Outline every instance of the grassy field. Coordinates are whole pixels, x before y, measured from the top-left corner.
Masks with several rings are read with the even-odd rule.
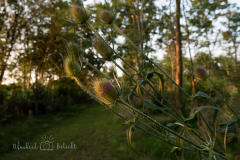
[[[146,134],[139,130],[134,130],[132,140],[134,148],[140,153],[146,155],[144,157],[137,154],[132,151],[127,144],[126,131],[130,126],[126,125],[124,121],[113,114],[100,105],[89,105],[85,104],[85,105],[70,107],[66,112],[55,115],[44,115],[34,119],[34,122],[31,123],[27,121],[15,123],[9,126],[2,128],[0,135],[0,159],[7,160],[17,159],[20,160],[66,160],[64,159],[73,160],[77,159],[86,160],[99,160],[103,159],[116,160],[120,159],[129,160],[138,159],[142,160],[161,159],[167,160],[168,159],[172,159],[169,150],[171,150],[171,146]],[[53,140],[53,151],[40,151],[41,138],[46,136],[52,136]],[[21,146],[25,146],[27,141],[30,146],[37,144],[38,149],[13,149],[13,144],[19,141]],[[76,149],[57,149],[57,145],[71,145],[71,142],[76,145]],[[162,123],[166,123],[171,120],[163,117],[158,118],[162,119]]]

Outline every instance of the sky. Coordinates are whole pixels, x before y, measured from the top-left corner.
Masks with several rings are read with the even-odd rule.
[[[157,43],[155,43],[158,37],[156,36],[154,36],[152,42],[153,40],[153,47],[156,51],[157,49],[157,54],[153,54],[155,57],[156,55],[158,59],[162,59],[165,53],[164,51],[157,47],[159,46],[155,45]],[[225,51],[222,50],[221,47],[213,48],[212,49],[213,56],[218,56],[222,54],[224,54]],[[85,0],[87,1],[83,1],[83,2],[85,6],[90,5],[94,5],[92,4],[97,3],[101,2],[104,3],[104,0]],[[14,79],[9,77],[8,77],[8,74],[10,73],[8,72],[7,71],[5,77],[7,77],[9,78],[2,83],[5,84],[13,83],[18,82]],[[155,4],[159,7],[167,3],[169,3],[169,1],[161,0],[156,0]],[[231,3],[236,3],[240,8],[240,0],[228,0],[230,4]],[[120,36],[115,40],[119,43],[124,42],[124,38],[121,36]],[[118,75],[118,76],[122,76],[122,71],[120,69],[116,68]],[[183,50],[183,53],[187,54],[184,56],[189,57],[189,55],[188,50]],[[195,51],[194,48],[191,48],[192,54],[193,57],[195,53],[193,52]],[[121,67],[121,63],[119,59],[117,62]],[[111,64],[110,62],[105,65],[109,67],[112,63]],[[33,77],[31,78],[35,79],[34,74],[32,74]],[[184,20],[180,22],[183,23],[185,23]],[[34,82],[34,79],[33,81],[30,82]],[[67,1],[69,0],[64,0]],[[174,2],[173,0],[172,3]],[[218,23],[217,21],[216,24]],[[217,24],[216,27],[218,26]]]

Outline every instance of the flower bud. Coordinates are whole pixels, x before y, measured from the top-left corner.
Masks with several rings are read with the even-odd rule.
[[[73,58],[72,56],[68,56],[65,60],[64,62],[64,66],[65,72],[66,72],[68,76],[73,76],[77,75],[81,73],[81,67],[78,62],[74,59]]]
[[[203,80],[207,80],[209,77],[209,75],[205,68],[201,66],[197,66],[195,69],[195,75]]]
[[[110,59],[110,58],[113,54],[113,53],[109,47],[105,45],[99,37],[96,37],[93,41],[92,45],[101,56],[105,59]]]
[[[87,12],[83,6],[77,4],[73,5],[70,9],[70,13],[71,17],[75,20],[74,21],[81,24],[87,21],[89,17],[89,13]]]
[[[69,42],[67,46],[68,53],[72,55],[72,54],[76,56],[81,55],[83,52],[82,48],[78,46],[78,44],[74,42]]]
[[[118,98],[119,98],[120,94],[118,90],[113,84],[111,81],[104,78],[102,78],[104,79],[94,80],[92,85],[93,87],[93,91],[96,95],[98,97],[105,103],[111,106],[113,106]]]
[[[106,10],[101,10],[99,14],[99,18],[105,23],[110,24],[113,22],[114,17],[110,11]]]

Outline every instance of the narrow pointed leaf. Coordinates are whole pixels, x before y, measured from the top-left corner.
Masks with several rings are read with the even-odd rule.
[[[136,151],[132,145],[131,141],[132,131],[132,127],[134,126],[131,126],[129,130],[128,128],[126,131],[127,137],[127,141],[129,146],[132,150],[134,152],[142,156],[143,156],[143,155]]]
[[[177,143],[182,150],[183,148],[183,144],[184,140],[181,138],[177,137]],[[183,138],[186,130],[186,127],[183,127],[178,134],[182,136]]]
[[[207,98],[211,99],[214,104],[215,107],[217,107],[217,105],[213,98],[206,94],[206,93],[199,91],[194,97],[194,98],[201,97]],[[215,110],[214,112],[213,121],[212,123],[214,123],[217,117],[218,111],[219,110]]]
[[[169,108],[165,108],[157,106],[154,104],[144,99],[143,98],[144,105],[145,105],[150,108],[153,109],[158,110],[162,110],[160,111],[165,110],[172,110]]]
[[[189,117],[184,121],[187,121],[193,119],[198,112],[204,109],[210,108],[213,109],[218,110],[228,115],[229,116],[226,112],[221,109],[217,107],[211,106],[204,106],[202,107],[197,107],[192,109],[190,114]]]
[[[144,97],[143,92],[140,86],[140,84],[138,84],[136,90],[136,92],[138,96],[142,101]]]
[[[201,154],[200,150],[196,149],[195,148],[195,152],[196,154],[197,160],[202,160]]]
[[[189,113],[186,111],[186,105],[189,100],[185,99],[183,102],[181,109],[181,112],[184,118],[188,118]]]
[[[222,160],[222,159],[216,152],[215,155],[216,160]]]

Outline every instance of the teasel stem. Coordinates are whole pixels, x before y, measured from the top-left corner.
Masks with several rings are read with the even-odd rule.
[[[106,39],[102,38],[102,36],[100,36],[96,30],[91,26],[89,22],[87,22],[87,24],[94,33],[107,45],[109,44],[104,40]],[[113,52],[125,63],[133,70],[136,72],[138,71],[127,62],[117,53],[110,47]],[[172,105],[170,105],[180,118],[182,119],[182,118]],[[125,70],[121,70],[125,73],[126,75],[126,71]],[[152,85],[151,87],[154,89],[154,88]],[[117,65],[118,67],[120,66],[118,65]],[[127,74],[128,76],[130,75],[128,74]],[[170,104],[169,101],[168,104]],[[161,105],[163,105],[162,102]],[[114,23],[113,26],[115,25]],[[167,101],[165,98],[164,99]],[[161,97],[163,97],[162,95]],[[149,82],[148,83],[149,85]]]
[[[191,97],[187,92],[174,81],[163,69],[156,64],[153,60],[149,59],[149,61],[153,63],[156,67],[162,71],[174,84],[184,92],[182,93],[184,93],[189,97]],[[134,46],[134,48],[138,50],[142,55],[146,57],[146,55],[132,42],[119,28],[115,25],[117,24],[113,24],[114,28],[122,35],[126,38],[129,42],[130,43]]]
[[[207,79],[206,81],[208,84],[218,95],[224,102],[228,107],[237,117],[238,118],[240,117],[238,115],[227,102],[221,95],[213,86]]]
[[[159,103],[167,108],[167,107],[158,100],[155,96],[150,93],[144,88],[141,86],[141,88],[157,101],[159,102],[157,103]],[[126,71],[121,67],[112,59],[113,63],[126,74],[126,75],[130,77],[129,73]],[[186,125],[184,121],[182,120],[180,120],[176,117],[174,117],[165,111],[163,109],[163,112],[170,116],[179,122],[184,124],[185,125]],[[191,130],[193,131],[191,132],[201,140],[204,142],[206,142],[206,140],[199,135],[195,130]],[[208,127],[211,131],[211,129],[209,125],[203,116],[201,114],[202,118],[205,120],[205,124],[206,122]],[[133,80],[136,84],[136,80],[134,79]],[[151,86],[153,89],[155,88],[151,85]],[[179,116],[182,118],[180,115]],[[177,111],[176,113],[178,113]]]
[[[86,25],[94,32],[96,36],[100,38],[105,44],[109,46],[109,45],[105,39],[101,36],[99,34],[91,25],[89,22],[86,22]],[[110,47],[109,47],[114,54],[115,54],[126,64],[133,70],[136,72],[137,70],[127,62],[116,52]]]
[[[104,74],[100,72],[97,68],[92,65],[86,60],[82,57],[80,56],[82,60],[90,66],[99,73],[103,75],[108,79],[110,80],[110,78]],[[162,111],[167,113],[165,114],[167,114],[176,120],[180,122],[183,122],[181,121],[175,117],[174,117],[165,111],[164,110]],[[117,65],[119,67],[121,67],[114,61],[112,61],[116,64],[114,65]],[[152,93],[150,93],[146,90],[144,89],[146,88],[142,88],[150,94]],[[128,75],[129,75],[127,72],[125,73]],[[136,82],[134,78],[133,80]],[[123,68],[120,68],[120,70],[121,69]],[[75,80],[78,82],[76,79]],[[76,78],[75,76],[74,78]],[[158,100],[157,98],[156,100]]]
[[[109,44],[105,41],[106,40],[102,38],[98,33],[89,23],[88,21],[87,23],[88,25],[93,32],[102,40],[103,40],[103,42],[107,45]],[[132,69],[136,72],[138,71],[134,68],[123,59],[121,58],[123,57],[119,56],[118,52],[117,54],[113,49],[112,51],[122,60],[123,60],[124,64],[125,63]],[[129,74],[124,70],[122,70],[123,72],[129,76]],[[147,91],[151,96],[152,94]],[[117,66],[121,68],[118,64]],[[177,119],[175,120],[179,121],[179,119]],[[161,67],[160,70],[162,70]],[[144,90],[146,89],[144,88],[143,88]],[[175,116],[174,120],[175,118],[176,118]],[[182,122],[181,120],[180,122]]]
[[[178,113],[174,107],[169,103],[171,102],[168,102],[168,100],[163,96],[153,87],[149,81],[147,81],[147,84],[162,98],[167,102],[170,107],[178,116],[178,118],[179,116],[181,120],[183,120],[182,116]],[[129,77],[131,77],[130,74],[117,64],[111,56],[111,58],[112,62],[120,69]],[[158,100],[155,96],[153,97],[153,96],[150,92],[150,94],[158,103],[166,107],[163,103]],[[149,92],[146,90],[141,86],[148,94]],[[140,78],[143,78],[142,75],[138,75],[142,77]],[[137,82],[133,79],[135,82],[135,83]]]
[[[94,66],[90,63],[84,58],[81,56],[80,57],[85,63],[91,67],[98,73],[105,77],[106,79],[111,80],[111,78],[110,78],[101,72]]]
[[[117,115],[126,120],[127,120],[126,118],[121,116],[121,115],[116,114],[114,110],[113,110],[109,107],[107,107],[107,105],[102,103],[100,99],[99,99],[93,94],[89,91],[81,84],[80,80],[76,77],[74,77],[74,78],[77,83],[83,90],[87,91],[88,95],[89,94],[101,104],[108,108],[108,109],[110,108],[113,113]],[[81,59],[85,62],[95,70],[98,72],[99,72],[97,68],[93,66],[88,62],[84,59],[83,58]],[[138,127],[136,128],[138,128],[149,134],[154,136],[153,134],[147,131],[145,131],[145,130]],[[164,140],[159,137],[156,137],[155,135],[155,137],[164,141],[168,143],[169,143],[168,141]],[[175,118],[177,117],[173,117],[167,113],[165,114],[167,114],[178,121],[180,120]],[[109,77],[105,76],[105,77],[109,79]],[[173,144],[172,144],[170,145],[177,146]],[[128,74],[127,71],[126,73]]]
[[[90,95],[101,104],[104,106],[116,115],[127,121],[129,121],[128,119],[119,114],[115,111],[109,106],[105,104],[97,97],[86,88],[85,87],[80,81],[78,78],[79,77],[74,77],[74,78],[76,82],[80,87],[81,88]],[[150,135],[154,136],[154,137],[159,139],[173,146],[177,146],[177,145],[170,142],[150,132],[144,129],[138,125],[130,121],[130,123],[134,125],[137,128],[149,134]],[[169,130],[171,133],[181,137],[181,136],[174,132],[169,129],[163,126],[162,129],[163,127],[166,129],[164,130]],[[197,145],[190,141],[186,139],[187,142],[191,143],[191,144],[200,148],[204,148],[202,147]],[[186,148],[184,149],[191,151],[195,152],[193,150]],[[129,105],[123,101],[122,102],[128,105],[129,108]],[[154,122],[157,122],[153,120],[152,122],[156,123]],[[135,109],[132,107],[135,111],[137,109]],[[185,140],[185,139],[183,136],[182,138]],[[146,116],[146,115],[142,113],[142,114]]]
[[[165,138],[167,138],[166,135],[163,134],[159,132],[158,131],[151,127],[143,121],[141,119],[137,119],[137,120],[149,128],[157,133]],[[133,116],[135,115],[130,112],[124,107],[120,104],[118,104],[119,106],[129,114],[132,116]]]
[[[204,149],[203,147],[189,140],[184,137],[183,137],[177,133],[176,133],[170,129],[166,127],[159,123],[155,120],[143,113],[133,107],[121,99],[120,98],[118,102],[128,107],[134,112],[142,116],[148,120],[152,122],[161,128],[162,128],[176,136],[195,146],[199,148]]]
[[[87,22],[87,24],[92,31],[107,45],[108,45],[108,44],[102,36],[100,36],[96,30],[91,26],[89,22]],[[133,70],[136,72],[138,71],[127,62],[117,53],[110,47],[113,52],[125,63]],[[165,102],[166,100],[167,102],[176,113],[182,120],[182,118],[179,114],[171,104],[161,95],[159,95],[163,98],[164,98]],[[156,91],[152,85],[150,85],[149,81],[148,83],[151,87],[152,88]],[[125,73],[126,75],[126,71],[125,70],[121,70]],[[116,26],[114,23],[113,26]],[[159,92],[156,93],[160,94]],[[117,65],[118,67],[120,66],[118,65]],[[128,76],[130,75],[128,74],[127,74]],[[162,103],[161,104],[162,106]]]
[[[119,114],[107,105],[105,104],[93,94],[87,89],[83,86],[77,77],[74,77],[74,78],[79,86],[85,91],[89,94],[101,104],[104,106],[116,115],[127,121],[128,121],[128,119]],[[145,132],[150,135],[154,136],[154,137],[163,141],[173,146],[177,146],[177,145],[170,142],[150,132],[144,129],[136,124],[132,122],[129,122],[132,124],[137,128]],[[163,126],[163,127],[161,126],[159,127],[161,127],[170,132],[173,134],[175,133],[175,135],[183,139],[187,142],[195,146],[200,147],[202,147],[196,144],[195,144],[192,142],[172,131]],[[100,72],[96,67],[92,66],[89,62],[84,59],[82,60],[97,71]],[[187,148],[183,148],[190,151],[193,151],[194,153],[194,150]],[[153,119],[149,121],[151,121],[157,125],[159,126],[158,124],[156,124],[154,120]],[[111,79],[110,78],[103,74],[101,75],[104,75],[107,79]],[[219,154],[221,157],[225,158],[225,157]],[[207,153],[203,153],[201,154],[205,154]],[[175,120],[175,117],[171,117],[174,118]],[[147,116],[144,114],[143,114],[143,115]],[[150,120],[148,118],[146,119]],[[171,116],[170,114],[169,116]],[[202,138],[201,139],[202,141]]]
[[[138,121],[139,121],[154,131],[162,136],[164,136],[166,139],[167,137],[153,128],[149,126],[149,125],[142,121],[143,120],[138,119]],[[133,116],[134,115],[130,112],[120,104],[117,104],[129,114]],[[188,150],[190,150],[187,148],[183,148]],[[192,152],[193,150],[190,149]],[[196,134],[199,136],[197,133]],[[203,140],[205,141],[204,138]]]
[[[175,115],[174,114],[172,115],[167,112],[163,110],[164,114],[165,113],[174,119],[181,123],[185,123],[184,122],[181,116],[176,112],[177,113],[179,117],[178,117]],[[169,108],[160,101],[152,94],[148,91],[141,85],[140,86],[141,88],[153,98],[160,104],[166,108]],[[120,69],[129,77],[131,77],[130,74],[121,67],[115,62],[113,58],[111,58],[112,62]],[[132,79],[136,84],[137,82],[133,77]],[[153,86],[150,87],[154,88]],[[180,118],[180,119],[177,118],[181,117]]]
[[[143,113],[133,107],[121,99],[119,99],[119,103],[121,103],[126,106],[128,107],[134,112],[142,116],[152,122],[157,125],[161,128],[162,128],[176,136],[191,144],[192,145],[201,149],[203,149],[205,148],[189,140],[184,137],[183,137],[177,133],[166,127],[159,123],[155,120]],[[217,153],[222,157],[226,158],[220,154],[221,152],[220,153],[216,152]]]
[[[150,126],[141,120],[139,119],[137,119],[137,120],[152,130],[159,134],[165,138],[167,138],[166,136],[161,133]],[[118,104],[119,106],[129,114],[133,116],[135,116],[130,112],[124,107],[120,104]],[[187,148],[184,147],[184,149],[195,152],[194,150]],[[172,139],[169,138],[171,141]],[[204,153],[202,154],[207,154],[205,153]]]
[[[109,106],[105,104],[97,97],[91,92],[82,84],[78,78],[79,77],[74,76],[73,78],[74,78],[76,82],[80,87],[81,88],[96,100],[101,104],[104,106],[116,115],[127,121],[129,121],[129,120],[121,115],[115,111]],[[177,146],[177,145],[167,141],[167,140],[164,139],[144,129],[138,125],[130,121],[130,123],[134,125],[137,128],[149,134],[150,135],[154,136],[154,137],[159,139],[173,146]],[[192,149],[191,151],[193,151]]]
[[[201,117],[207,126],[207,127],[215,139],[215,137],[216,137],[211,128],[204,116],[203,115],[201,110],[200,112],[199,112]],[[217,138],[216,140],[221,148],[223,151],[224,149],[223,147]],[[196,108],[197,106],[197,105],[195,101],[193,101],[193,102],[195,106]],[[217,150],[219,153],[223,153],[221,152]],[[216,150],[215,147],[214,149]],[[205,142],[206,142],[206,141],[205,140]]]

